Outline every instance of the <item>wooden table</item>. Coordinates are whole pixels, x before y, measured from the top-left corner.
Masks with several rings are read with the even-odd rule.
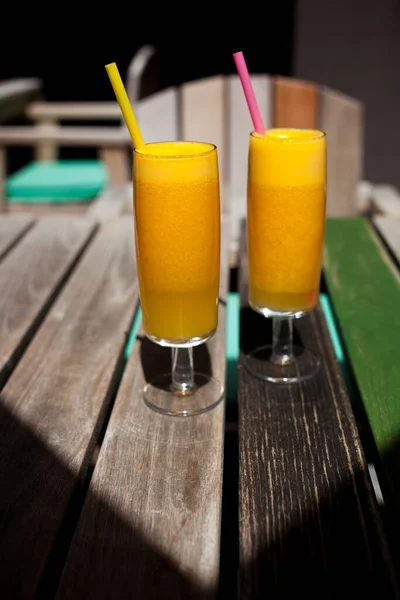
[[[301,590],[312,598],[361,597],[378,591],[383,598],[397,598],[395,574],[343,376],[320,307],[298,325],[305,342],[323,356],[323,369],[314,381],[285,389],[269,386],[251,377],[243,367],[243,352],[260,337],[268,339],[270,329],[247,307],[247,256],[242,243],[237,283],[241,301],[237,399],[221,403],[207,414],[183,419],[163,416],[144,406],[141,389],[150,373],[170,366],[170,354],[144,339],[141,324],[131,218],[115,215],[103,224],[89,216],[49,216],[35,219],[21,214],[0,217],[0,589],[2,598],[112,599],[127,598],[235,598],[286,598]],[[226,380],[226,317],[228,292],[235,293],[234,278],[229,269],[229,228],[224,223],[221,259],[221,278],[218,333],[195,354],[196,365],[207,359],[216,378]]]
[[[358,345],[360,353],[368,354],[371,343],[371,319],[380,307],[379,290],[368,299],[369,322],[365,313],[355,322],[362,304],[358,304],[358,294],[363,300],[374,276],[380,274],[387,256],[371,265],[371,278],[365,279],[365,269],[356,274],[365,258],[375,258],[383,249],[365,252],[374,243],[366,231],[367,240],[358,239],[355,233],[369,226],[364,219],[328,219],[321,303],[316,310],[296,323],[296,333],[305,346],[323,357],[322,369],[312,380],[288,388],[269,386],[249,375],[243,366],[243,356],[249,349],[271,340],[272,334],[265,320],[249,309],[247,302],[247,259],[244,234],[242,240],[240,272],[241,322],[242,333],[239,366],[239,449],[240,597],[244,599],[272,597],[287,598],[300,594],[310,598],[399,597],[393,560],[389,550],[367,467],[366,459],[355,416],[356,400],[348,394],[355,384],[348,376],[336,342],[336,354],[332,342],[338,331],[327,331],[334,318],[331,312],[323,314],[322,301],[332,299],[335,309],[352,302],[351,319],[349,311],[341,310],[341,325],[346,324],[345,335],[362,337],[363,346]],[[363,358],[364,370],[369,367],[370,379],[384,377],[385,370],[383,363],[370,354],[368,364]],[[383,400],[377,389],[372,393],[375,404]],[[331,285],[332,296],[327,296],[325,277]],[[396,291],[400,299],[400,285]]]

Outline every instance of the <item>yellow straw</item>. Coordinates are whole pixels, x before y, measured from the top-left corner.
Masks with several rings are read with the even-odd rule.
[[[144,141],[134,114],[127,94],[120,76],[116,63],[111,63],[105,66],[107,72],[124,119],[132,139],[135,148],[140,149],[144,147]]]

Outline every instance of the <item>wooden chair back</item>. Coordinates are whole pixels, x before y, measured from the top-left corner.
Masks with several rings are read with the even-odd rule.
[[[239,79],[236,75],[225,76],[217,75],[160,91],[134,103],[138,120],[146,142],[178,139],[214,142],[218,148],[221,186],[223,193],[223,212],[233,215],[233,225],[239,234],[238,225],[246,210],[247,164],[249,135],[253,129],[251,120]],[[316,84],[294,79],[259,74],[251,76],[265,127],[286,127],[319,128],[326,132],[328,137],[327,216],[353,216],[357,214],[357,185],[363,177],[363,104],[357,100]]]
[[[219,75],[185,83],[177,87],[159,90],[160,72],[159,56],[154,46],[144,46],[135,55],[127,71],[125,84],[146,142],[168,140],[203,140],[213,142],[218,147],[223,211],[232,215],[235,239],[239,239],[238,224],[246,212],[247,162],[249,135],[253,128],[238,75]],[[364,131],[363,106],[361,102],[338,92],[311,82],[264,74],[253,74],[252,79],[265,127],[298,127],[323,129],[328,135],[327,216],[353,216],[357,214],[357,185],[363,178],[363,151]],[[112,185],[121,185],[130,180],[132,159],[129,139],[116,102],[95,104],[52,104],[43,103],[31,103],[26,114],[38,123],[31,131],[15,132],[0,127],[3,144],[15,144],[14,136],[24,143],[34,143],[37,160],[55,160],[59,144],[95,145],[108,168]],[[115,128],[59,128],[59,121],[72,119],[115,119],[119,126]],[[5,169],[5,158],[0,155],[0,171]],[[1,119],[1,91],[0,87],[0,123]],[[5,152],[0,143],[0,154]]]
[[[0,82],[0,124],[8,122],[17,117],[23,116],[27,105],[41,93],[42,83],[39,79],[33,78],[28,78],[24,79],[17,79]]]

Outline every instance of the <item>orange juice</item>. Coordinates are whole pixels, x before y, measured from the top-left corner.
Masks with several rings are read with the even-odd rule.
[[[164,142],[145,145],[143,151],[134,151],[134,198],[136,251],[144,329],[149,337],[166,345],[191,345],[203,341],[217,329],[220,247],[220,206],[217,150],[212,144],[188,142]]]
[[[276,313],[297,313],[311,310],[317,303],[319,289],[325,222],[326,198],[326,142],[324,133],[316,130],[284,129],[271,129],[265,131],[265,136],[255,133],[251,134],[249,152],[247,233],[249,268],[249,301],[253,308],[266,315]]]

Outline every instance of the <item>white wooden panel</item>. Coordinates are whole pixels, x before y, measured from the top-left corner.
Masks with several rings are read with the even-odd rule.
[[[146,72],[149,67],[151,59],[154,57],[157,51],[155,47],[151,45],[144,45],[137,52],[132,59],[127,70],[126,83],[126,90],[131,103],[133,104],[141,98],[141,86],[146,75]]]
[[[388,184],[377,184],[372,186],[370,198],[371,202],[370,207],[372,212],[380,214],[391,218],[400,219],[400,195],[399,191],[395,186]]]
[[[181,131],[183,140],[207,142],[217,145],[221,186],[226,181],[227,173],[226,140],[226,112],[225,101],[226,95],[225,91],[226,81],[222,75],[183,84],[181,88]]]
[[[136,117],[145,143],[167,141],[176,141],[178,138],[178,113],[177,90],[174,88],[168,88],[139,101],[134,108]]]
[[[396,258],[400,263],[400,221],[392,219],[388,217],[377,216],[373,218],[373,220],[375,225],[383,237]]]
[[[336,217],[357,215],[357,184],[362,179],[363,161],[363,131],[364,127],[363,114],[363,104],[357,100],[322,86],[320,93],[320,122],[319,126],[327,135],[327,215]]]
[[[117,186],[126,184],[131,178],[131,165],[132,153],[128,152],[126,148],[103,147],[99,149],[98,153],[101,160],[105,163],[108,173],[108,186]]]
[[[232,220],[232,236],[237,248],[239,237],[240,220],[246,215],[247,181],[249,138],[250,134],[254,129],[243,90],[238,76],[234,75],[229,77],[228,86],[228,137],[229,201],[229,209]],[[265,128],[272,127],[272,86],[270,77],[266,75],[251,75],[253,87]]]

